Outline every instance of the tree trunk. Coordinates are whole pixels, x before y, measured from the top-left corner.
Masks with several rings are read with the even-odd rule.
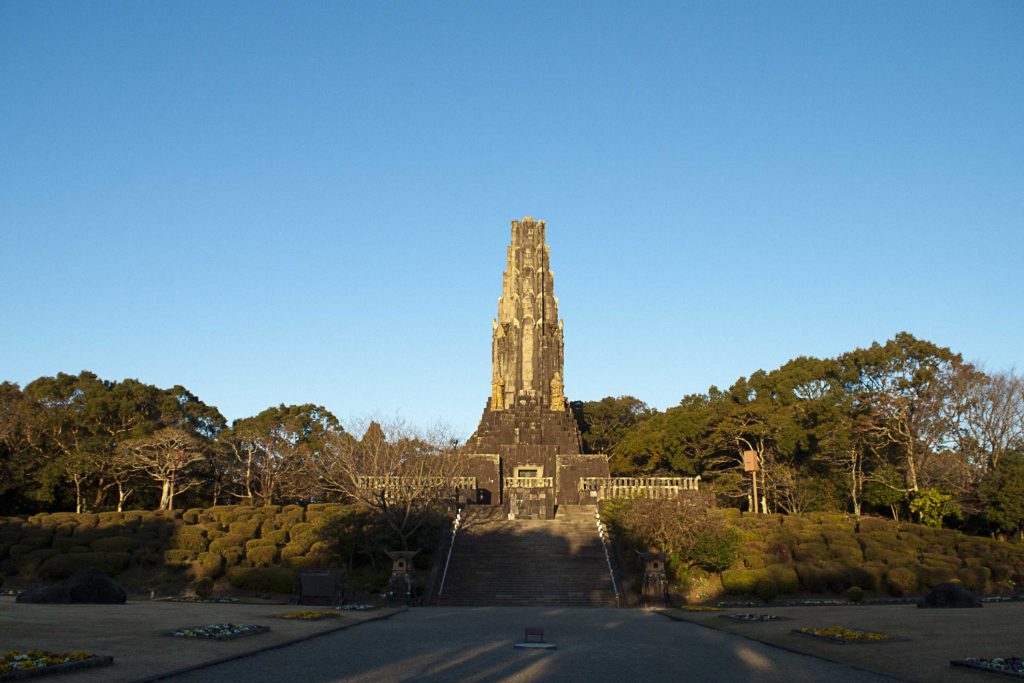
[[[161,492],[161,497],[158,509],[161,510],[169,509],[167,505],[169,497],[170,485],[170,480],[165,479],[160,481],[162,485]]]

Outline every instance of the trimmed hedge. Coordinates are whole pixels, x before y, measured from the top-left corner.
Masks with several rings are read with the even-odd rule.
[[[228,570],[227,575],[229,582],[235,587],[256,592],[271,593],[292,593],[294,584],[294,572],[290,569],[277,567],[261,568],[253,568],[233,567]]]
[[[37,573],[41,578],[54,580],[67,578],[76,572],[88,568],[97,568],[110,575],[115,575],[127,568],[131,560],[131,554],[119,552],[90,552],[86,553],[64,554],[54,556],[42,563]]]

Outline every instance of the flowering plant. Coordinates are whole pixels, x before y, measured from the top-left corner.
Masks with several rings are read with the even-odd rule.
[[[0,653],[0,673],[8,673],[39,669],[89,659],[94,655],[84,652],[55,653],[42,650],[32,650],[27,652],[11,651]]]

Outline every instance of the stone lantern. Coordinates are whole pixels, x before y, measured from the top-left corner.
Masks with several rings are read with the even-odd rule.
[[[387,555],[393,562],[392,570],[388,585],[387,594],[389,599],[402,601],[407,603],[411,599],[413,586],[412,559],[419,551],[387,551]]]
[[[642,590],[641,601],[645,604],[666,604],[668,595],[668,584],[666,570],[667,554],[654,552],[637,552],[643,563]]]

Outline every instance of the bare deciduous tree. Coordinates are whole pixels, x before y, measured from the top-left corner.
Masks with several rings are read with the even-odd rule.
[[[174,497],[199,483],[191,475],[191,466],[205,459],[203,442],[195,435],[175,427],[166,427],[149,436],[131,440],[125,444],[125,454],[132,468],[145,474],[161,485],[161,497],[158,509],[165,510],[173,509]]]
[[[421,526],[430,512],[441,510],[453,502],[460,477],[461,460],[456,449],[457,442],[445,428],[439,428],[427,433],[417,432],[400,421],[383,425],[372,421],[359,441],[347,433],[333,433],[327,436],[322,452],[309,462],[321,490],[368,506],[376,510],[401,540],[403,550],[408,550],[408,542]]]

